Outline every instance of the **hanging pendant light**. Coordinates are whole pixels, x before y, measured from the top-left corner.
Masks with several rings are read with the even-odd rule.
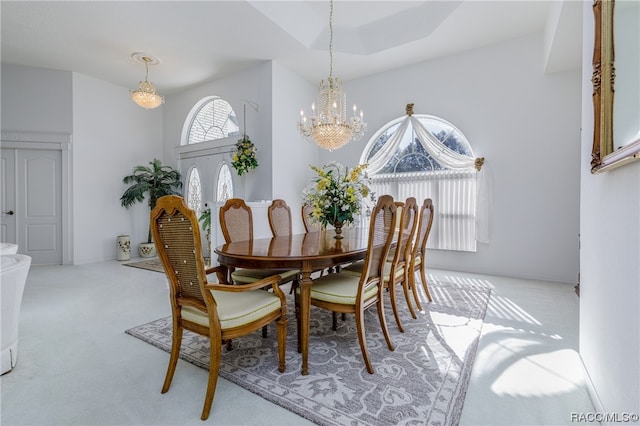
[[[330,151],[340,148],[349,142],[359,139],[364,133],[367,124],[363,122],[363,113],[361,109],[357,116],[357,107],[353,105],[353,117],[347,118],[346,112],[346,95],[342,89],[342,82],[338,78],[334,78],[332,73],[333,69],[333,0],[330,0],[329,26],[330,38],[329,44],[330,64],[330,72],[327,81],[321,81],[318,99],[318,108],[317,113],[315,103],[311,105],[312,111],[310,117],[306,117],[304,111],[301,111],[301,116],[298,125],[299,130],[306,138],[310,138],[319,146]]]
[[[138,83],[140,84],[137,91],[130,90],[130,94],[134,102],[145,109],[153,109],[159,106],[165,102],[164,97],[157,94],[155,85],[148,81],[148,69],[149,65],[155,65],[159,63],[157,59],[143,53],[135,53],[131,56],[137,60],[144,63],[146,68],[145,80]]]

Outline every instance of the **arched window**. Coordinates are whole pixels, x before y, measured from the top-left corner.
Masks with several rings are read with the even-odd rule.
[[[198,171],[196,167],[192,167],[190,171],[188,176],[187,189],[187,204],[191,209],[195,211],[197,216],[199,217],[201,213],[202,209],[202,190],[200,176]]]
[[[205,99],[195,114],[189,128],[187,140],[188,144],[192,144],[239,135],[240,134],[238,122],[235,111],[227,101],[218,97],[211,97]]]
[[[400,201],[415,196],[420,206],[425,198],[433,199],[435,214],[428,245],[432,248],[462,251],[476,251],[476,213],[477,171],[474,165],[474,154],[471,146],[463,133],[452,124],[442,118],[421,114],[410,114],[391,121],[380,128],[369,141],[360,158],[360,163],[368,163],[372,191],[378,195],[389,194]]]
[[[228,199],[233,198],[233,185],[231,172],[229,167],[227,163],[223,163],[220,169],[217,182],[216,201],[221,202],[226,202]]]

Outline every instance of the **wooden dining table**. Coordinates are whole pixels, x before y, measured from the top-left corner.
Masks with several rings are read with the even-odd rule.
[[[335,230],[328,230],[268,238],[264,238],[228,243],[217,247],[214,251],[217,255],[219,264],[229,268],[271,269],[276,275],[279,270],[286,270],[297,269],[301,271],[299,302],[299,311],[300,319],[298,333],[298,349],[302,354],[302,375],[308,375],[308,354],[311,298],[310,293],[313,282],[311,276],[313,272],[364,259],[366,254],[368,235],[368,229],[362,228],[347,228],[342,231],[343,239],[335,239]]]

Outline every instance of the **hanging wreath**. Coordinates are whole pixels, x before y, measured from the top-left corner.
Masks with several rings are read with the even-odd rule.
[[[246,134],[236,144],[237,151],[233,156],[232,166],[235,168],[239,176],[241,176],[251,170],[258,167],[258,162],[256,156],[257,149]]]

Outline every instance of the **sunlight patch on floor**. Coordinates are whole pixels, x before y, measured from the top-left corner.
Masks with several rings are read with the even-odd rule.
[[[568,393],[585,386],[584,376],[581,359],[575,350],[569,349],[548,350],[544,344],[518,339],[506,339],[492,345],[492,349],[486,348],[481,357],[487,362],[492,362],[494,366],[494,378],[490,389],[498,395],[520,396],[524,397],[545,396],[563,393]]]

